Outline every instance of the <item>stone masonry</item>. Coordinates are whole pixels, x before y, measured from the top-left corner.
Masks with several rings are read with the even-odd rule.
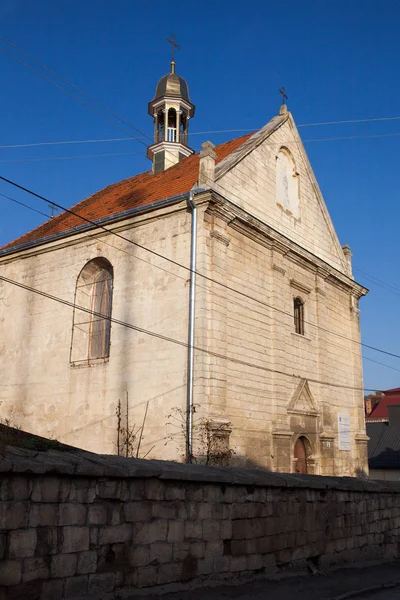
[[[255,576],[266,576],[285,571],[316,571],[346,564],[398,558],[400,519],[400,485],[356,479],[270,473],[261,469],[221,468],[104,456],[87,453],[76,454],[56,451],[42,453],[8,447],[0,462],[0,600],[122,599],[140,590],[150,591],[207,585],[213,581],[230,580],[236,581]]]

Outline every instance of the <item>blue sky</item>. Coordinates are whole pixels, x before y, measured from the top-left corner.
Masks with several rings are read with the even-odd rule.
[[[286,0],[280,3],[267,0],[206,0],[184,4],[139,2],[134,0],[2,0],[0,11],[0,33],[150,136],[153,124],[146,111],[159,77],[169,70],[170,49],[165,39],[174,31],[181,48],[177,55],[177,71],[188,80],[192,100],[196,105],[196,115],[191,125],[192,132],[257,128],[263,126],[280,108],[279,86],[285,85],[289,97],[288,104],[298,125],[330,121],[400,116],[400,96],[398,27],[400,8],[398,0]],[[361,124],[347,124],[299,128],[303,140],[338,137],[388,135],[384,137],[310,142],[304,143],[342,244],[351,245],[355,278],[371,289],[369,296],[361,301],[362,336],[365,343],[399,354],[400,327],[397,308],[400,294],[398,249],[399,193],[400,119]],[[19,148],[0,148],[0,173],[68,207],[106,185],[148,169],[144,145],[133,139],[120,142]],[[0,97],[0,145],[126,137],[125,133],[112,126],[0,51],[1,90]],[[0,246],[42,222],[44,217],[1,199]],[[364,356],[389,365],[392,369],[364,360],[365,386],[376,390],[400,386],[400,360],[365,349]],[[1,183],[0,191],[46,212],[48,206]],[[197,149],[206,138],[218,144],[241,133],[218,133],[192,136],[191,145]],[[121,156],[22,162],[2,162],[113,153]],[[392,292],[369,277],[392,285]],[[11,50],[4,42],[0,47]]]

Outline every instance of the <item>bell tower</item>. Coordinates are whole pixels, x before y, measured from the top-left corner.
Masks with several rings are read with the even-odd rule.
[[[159,173],[178,163],[183,158],[189,156],[195,152],[188,145],[189,119],[194,116],[195,106],[190,102],[188,86],[186,81],[175,73],[174,49],[179,48],[173,39],[168,41],[172,44],[172,60],[170,64],[170,72],[162,77],[157,84],[155,96],[148,106],[148,111],[154,120],[154,143],[148,147],[147,156],[153,163],[153,173]]]

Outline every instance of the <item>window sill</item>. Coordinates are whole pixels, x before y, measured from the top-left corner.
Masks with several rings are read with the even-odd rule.
[[[71,369],[72,368],[87,368],[99,366],[109,362],[109,357],[102,357],[104,358],[91,359],[87,359],[78,361],[74,361],[70,362]]]
[[[296,338],[306,340],[307,342],[311,342],[312,341],[311,338],[308,337],[304,335],[296,333],[297,332],[290,332],[292,333],[290,334]]]

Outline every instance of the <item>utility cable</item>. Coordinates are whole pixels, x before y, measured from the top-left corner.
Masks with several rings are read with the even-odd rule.
[[[61,298],[22,283],[0,275],[0,281],[16,286],[27,291],[54,301],[69,307],[86,313],[93,316],[144,334],[156,338],[187,348],[190,346],[187,343],[153,331],[149,330],[143,328],[81,306],[73,302]],[[193,349],[201,353],[205,354],[244,366],[289,377],[300,380],[305,378],[304,376],[266,367],[219,353],[194,345]],[[376,391],[373,389],[346,385],[325,381],[315,379],[307,377],[307,381],[317,384],[343,389],[355,391]]]
[[[103,225],[85,217],[55,202],[53,202],[44,197],[13,181],[0,175],[0,179],[13,186],[32,195],[37,198],[62,210],[69,214],[79,218],[91,225],[115,236],[155,256],[156,256],[190,272],[190,268],[175,260],[165,256],[130,239],[108,228]],[[249,295],[210,277],[196,270],[195,273],[206,280],[221,286],[248,299],[259,303],[269,308],[292,318],[293,314],[268,304]],[[304,322],[325,332],[336,336],[340,338],[381,353],[400,359],[400,355],[381,349],[375,347],[353,339],[310,322],[304,321]],[[63,215],[59,215],[58,218]]]

